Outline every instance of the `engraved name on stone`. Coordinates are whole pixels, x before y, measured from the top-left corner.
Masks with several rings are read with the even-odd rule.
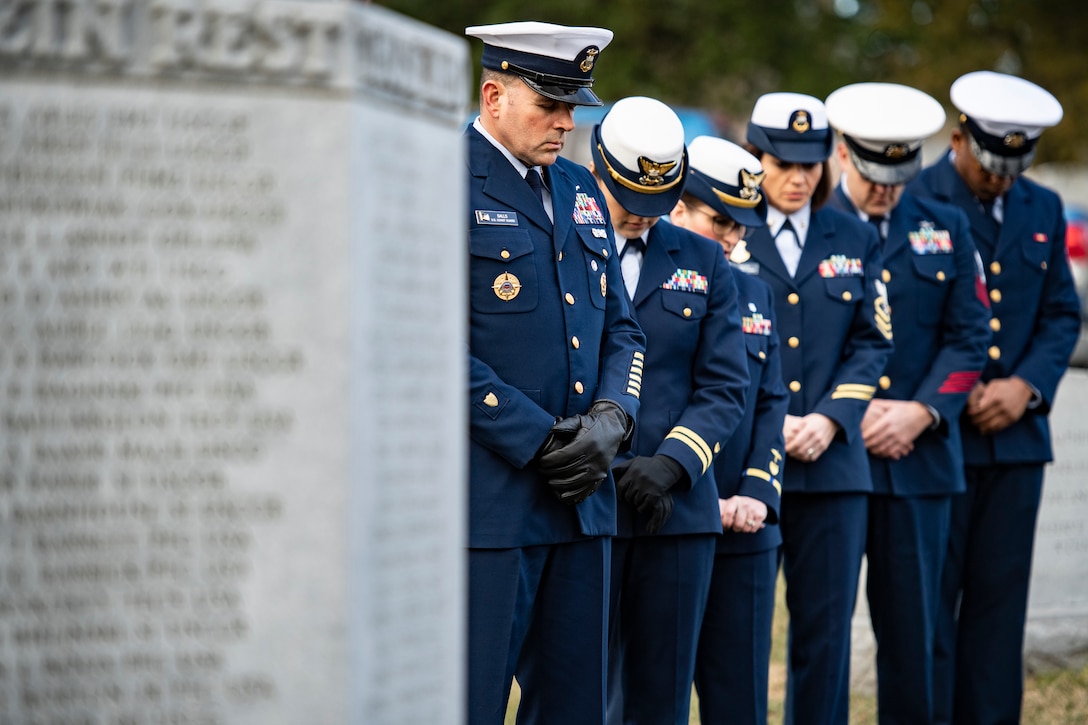
[[[280,226],[288,215],[276,172],[252,160],[251,116],[245,111],[197,111],[181,106],[36,101],[22,109],[5,102],[0,108],[12,153],[0,165],[0,319],[7,342],[0,356],[4,404],[0,420],[5,498],[0,508],[5,553],[1,567],[0,714],[11,703],[31,722],[78,712],[112,713],[112,722],[181,721],[222,722],[216,703],[275,700],[275,677],[259,671],[236,672],[227,666],[229,648],[251,636],[242,586],[252,570],[254,537],[280,519],[284,505],[277,493],[247,493],[231,489],[231,472],[263,459],[269,447],[293,431],[294,411],[262,402],[262,380],[300,372],[306,365],[301,347],[278,340],[263,288],[232,283],[231,266],[261,253],[263,236]]]

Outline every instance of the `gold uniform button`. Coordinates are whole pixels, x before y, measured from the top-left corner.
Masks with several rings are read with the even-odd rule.
[[[1048,267],[1048,265],[1046,261],[1043,261],[1041,264],[1041,269],[1046,270]]]
[[[793,348],[797,348],[800,343],[799,338],[795,336],[791,336],[788,340],[789,347]]]
[[[995,332],[1000,331],[1001,327],[1000,319],[996,318],[992,318],[990,321],[990,325],[991,329]]]
[[[800,300],[798,293],[790,293],[787,298],[789,304],[794,305],[798,304]]]
[[[990,270],[993,275],[1000,275],[1002,269],[1001,264],[997,261],[993,261],[990,265]]]
[[[563,253],[561,250],[558,254],[557,261],[560,261],[560,263],[563,259]]]
[[[799,392],[801,388],[801,383],[796,380],[789,382],[789,387],[792,392]]]
[[[584,392],[584,388],[583,384],[578,380],[574,385],[574,389],[577,394],[581,394]]]
[[[890,377],[885,375],[880,377],[879,381],[879,385],[882,390],[888,390],[891,386],[891,382]]]
[[[575,299],[573,295],[571,293],[567,293],[565,296],[565,300],[568,304],[572,305],[575,303]]]
[[[682,313],[684,317],[689,317],[692,315],[692,311],[689,307],[685,307]]]
[[[510,254],[510,253],[507,249],[503,249],[500,253],[500,257],[504,259],[509,259],[511,255]]]
[[[988,351],[989,357],[994,360],[998,360],[1000,358],[1001,354],[1000,348],[997,346],[991,346]]]
[[[885,269],[882,272],[882,280],[886,283],[891,282],[891,274],[889,270]]]
[[[580,346],[580,341],[578,337],[577,336],[573,336],[571,340],[571,343],[574,349],[578,349]]]
[[[606,259],[609,255],[609,250],[606,248],[602,248],[602,254]]]
[[[844,291],[841,296],[844,301],[850,301],[852,298],[852,294],[848,291]]]
[[[995,289],[990,291],[990,297],[992,302],[997,303],[1001,302],[1002,296],[1000,290]]]
[[[758,357],[762,360],[766,359],[766,354],[763,350],[758,353]]]
[[[940,281],[944,281],[946,277],[944,271],[938,271],[936,274],[936,279]]]

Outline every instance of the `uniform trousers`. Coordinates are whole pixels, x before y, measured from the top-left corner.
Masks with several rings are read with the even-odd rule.
[[[933,643],[940,598],[941,571],[947,550],[952,496],[899,497],[888,495],[874,495],[870,497],[867,550],[867,592],[871,619],[877,647],[878,722],[882,725],[928,725],[933,721]]]
[[[715,557],[711,586],[699,641],[695,675],[695,684],[699,700],[700,721],[702,725],[766,725],[767,716],[771,638],[778,566],[778,546],[764,551],[738,554],[718,553]]]
[[[783,567],[786,583],[786,600],[790,617],[784,725],[847,725],[849,708],[849,681],[852,617],[856,602],[861,563],[865,547],[869,494],[856,492],[820,493],[783,492],[781,508]]]
[[[1036,521],[1041,498],[1044,466],[1040,463],[978,467],[966,466],[967,492],[954,497],[948,555],[942,577],[941,603],[935,645],[935,722],[940,724],[959,723],[967,725],[1012,725],[1020,721],[1023,686],[1023,643]]]
[[[709,589],[716,542],[715,533],[624,538],[613,539],[612,598],[609,644],[609,725],[688,725],[697,643]]]
[[[522,692],[517,721],[520,725],[603,725],[605,718],[605,705],[607,604],[611,541],[607,536],[573,542],[509,549],[469,549],[469,640],[468,725],[502,725],[513,676],[517,677]]]

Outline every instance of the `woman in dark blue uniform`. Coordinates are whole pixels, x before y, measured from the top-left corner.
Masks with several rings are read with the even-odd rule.
[[[674,112],[658,100],[635,96],[618,101],[592,132],[593,170],[615,231],[623,275],[635,317],[647,338],[638,420],[629,449],[616,459],[617,533],[612,543],[609,636],[609,722],[630,725],[687,725],[698,635],[709,587],[719,521],[711,463],[743,417],[748,379],[734,278],[717,244],[661,220],[680,198],[688,172],[683,126]],[[749,521],[750,531],[762,524],[762,517]]]
[[[838,211],[820,207],[830,194],[827,162],[833,144],[823,103],[808,95],[774,92],[757,99],[747,131],[748,146],[761,161],[765,175],[761,188],[769,204],[767,226],[754,230],[748,241],[751,268],[774,289],[784,381],[792,394],[784,426],[786,457],[780,523],[783,538],[782,557],[790,619],[787,672],[786,722],[831,725],[848,722],[849,692],[850,628],[866,534],[868,499],[872,486],[866,449],[859,428],[891,350],[891,321],[880,275],[879,237],[873,227]]]
[[[746,229],[764,226],[767,206],[758,186],[763,176],[760,161],[737,145],[722,139],[701,135],[688,146],[691,169],[685,193],[670,215],[672,223],[717,241],[733,264],[732,269],[738,292],[750,381],[743,419],[713,464],[723,533],[717,537],[711,587],[700,633],[694,681],[699,695],[700,722],[704,725],[758,725],[766,723],[771,635],[781,532],[776,524],[781,493],[780,478],[784,452],[782,428],[790,397],[782,381],[772,289],[762,280],[744,272],[749,255],[741,241]]]

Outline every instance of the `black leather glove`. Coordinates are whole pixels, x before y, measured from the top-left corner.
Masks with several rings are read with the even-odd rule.
[[[594,493],[605,479],[621,443],[628,437],[632,426],[626,413],[615,401],[599,400],[594,403],[586,414],[572,416],[558,421],[552,428],[536,458],[536,465],[561,501],[572,504],[580,503]]]
[[[681,465],[673,459],[664,455],[656,455],[651,457],[639,456],[625,462],[614,469],[614,474],[617,479],[617,493],[640,512],[650,516],[646,528],[649,533],[657,533],[672,514],[673,501],[670,489],[679,482],[686,473]]]

